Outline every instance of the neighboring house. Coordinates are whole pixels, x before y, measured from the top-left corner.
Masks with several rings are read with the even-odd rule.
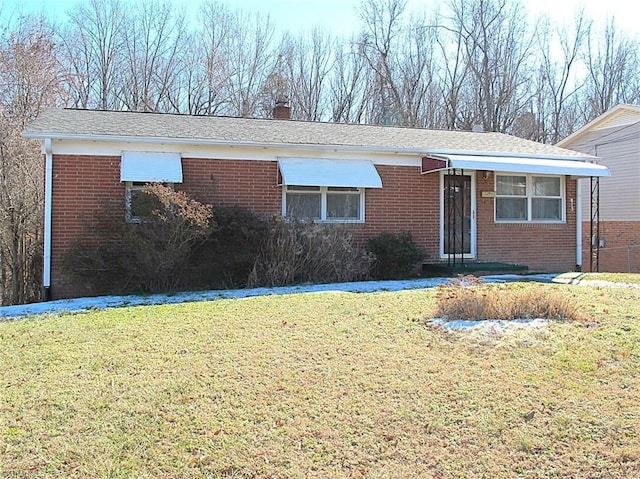
[[[593,262],[593,270],[616,272],[631,272],[640,273],[640,105],[619,104],[558,143],[558,146],[599,157],[598,162],[609,169],[612,176],[599,181],[599,201],[592,206],[588,194],[591,184],[588,180],[581,181],[581,188],[585,193],[583,207],[583,260],[586,271]]]
[[[115,201],[122,212],[122,220],[136,221],[133,203],[139,186],[150,181],[168,182],[201,202],[217,205],[238,205],[259,213],[314,218],[321,222],[349,222],[360,240],[385,232],[410,231],[419,246],[426,251],[428,262],[505,262],[525,265],[536,271],[566,271],[581,265],[580,225],[575,223],[579,201],[575,178],[609,175],[607,168],[593,163],[590,156],[497,133],[434,130],[268,119],[193,116],[169,114],[50,109],[27,127],[24,137],[42,139],[46,165],[44,282],[46,296],[54,298],[93,293],[65,278],[60,265],[71,243],[83,234],[88,222],[102,205]]]

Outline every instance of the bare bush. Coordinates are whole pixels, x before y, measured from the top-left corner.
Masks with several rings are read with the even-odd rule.
[[[471,276],[466,276],[458,280],[454,280],[448,285],[440,287],[437,294],[437,316],[448,320],[488,320],[541,319],[559,320],[584,321],[589,319],[587,314],[579,308],[572,297],[560,291],[539,285],[532,284],[520,285],[482,285],[482,279]]]
[[[64,263],[65,272],[74,278],[88,282],[97,292],[164,291],[178,288],[184,284],[191,252],[206,238],[214,224],[212,220],[212,208],[189,198],[184,192],[178,192],[159,184],[146,186],[143,191],[151,197],[157,205],[147,220],[137,223],[129,223],[107,213],[98,215],[97,224],[92,226],[93,234],[77,242],[66,255]]]
[[[264,239],[269,228],[268,218],[241,207],[235,206],[216,206],[213,213],[216,220],[216,227],[209,235],[204,243],[193,251],[190,259],[189,276],[189,283],[192,287],[213,289],[220,288],[235,288],[246,287],[248,279],[252,271]]]
[[[333,225],[294,221],[288,221],[280,217],[274,217],[271,222],[271,226],[249,279],[249,286],[276,286],[303,283],[318,283],[351,281],[367,278],[372,262],[372,257],[362,249],[356,246],[351,232],[346,225]]]

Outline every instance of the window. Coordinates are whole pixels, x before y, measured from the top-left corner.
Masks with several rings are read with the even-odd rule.
[[[532,177],[532,188],[533,192],[532,203],[532,220],[549,220],[562,221],[562,194],[561,181],[560,177]]]
[[[515,222],[564,222],[564,184],[563,177],[557,176],[511,175],[504,175],[496,174],[496,190],[495,215],[496,221]]]
[[[153,211],[157,209],[161,206],[158,200],[154,197],[144,192],[144,187],[150,184],[146,182],[134,182],[128,181],[126,184],[126,194],[125,199],[126,217],[127,221],[137,223],[151,220],[153,217]],[[166,186],[172,187],[174,183],[162,183]]]
[[[308,186],[287,185],[284,190],[283,211],[287,218],[312,219],[317,221],[358,222],[364,219],[363,211],[364,189],[353,187],[342,187]]]

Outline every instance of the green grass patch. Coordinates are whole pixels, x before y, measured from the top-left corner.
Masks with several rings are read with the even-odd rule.
[[[605,281],[617,283],[640,284],[640,274],[634,273],[586,273],[582,275],[581,274],[580,279],[584,280],[588,280]]]
[[[638,477],[640,473],[639,433],[640,403],[640,290],[633,289],[544,285],[548,291],[568,293],[579,308],[593,315],[593,321],[555,323],[542,330],[518,330],[487,342],[469,334],[428,327],[424,319],[436,315],[436,289],[367,294],[327,293],[266,297],[164,306],[129,307],[0,324],[0,477],[225,478],[379,477],[462,478]],[[504,286],[505,290],[529,287],[517,284]]]

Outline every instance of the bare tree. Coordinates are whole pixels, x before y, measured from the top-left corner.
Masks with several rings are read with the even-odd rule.
[[[469,72],[465,55],[465,46],[461,40],[463,25],[459,22],[447,22],[437,11],[432,21],[433,28],[436,30],[435,41],[438,46],[440,63],[438,78],[438,85],[442,102],[440,106],[443,111],[440,120],[433,126],[449,129],[471,129],[475,120],[475,109],[473,105],[473,99],[464,96],[468,89],[464,88]]]
[[[329,84],[330,91],[329,96],[329,101],[331,113],[331,121],[347,123],[358,123],[363,122],[367,103],[370,99],[370,85],[373,81],[364,56],[357,49],[360,43],[353,39],[349,42],[341,41],[335,47],[333,70]]]
[[[374,74],[375,81],[374,88],[375,101],[370,105],[368,121],[373,123],[392,124],[404,124],[403,106],[399,86],[395,80],[394,59],[396,44],[402,28],[401,24],[403,15],[406,9],[407,0],[362,0],[359,13],[364,29],[360,41],[361,46],[360,50]]]
[[[515,135],[546,143],[556,143],[562,138],[570,134],[574,125],[575,110],[579,101],[579,93],[583,83],[578,81],[580,62],[592,24],[586,17],[583,9],[579,9],[571,23],[566,25],[553,26],[548,17],[539,23],[539,56],[540,60],[536,75],[532,77],[535,93],[528,110],[517,118],[513,131]]]
[[[433,96],[436,77],[433,45],[435,41],[434,29],[426,27],[420,23],[411,23],[403,33],[402,50],[398,52],[397,61],[396,88],[399,92],[401,103],[400,108],[403,113],[404,125],[415,127],[434,126],[434,112],[441,107],[435,104]]]
[[[640,63],[639,59],[640,47],[638,41],[619,31],[615,23],[615,18],[610,18],[607,22],[601,37],[595,40],[590,36],[587,49],[586,61],[588,72],[587,78],[586,107],[583,113],[585,122],[598,116],[619,103],[629,103],[640,102]]]
[[[515,119],[527,105],[531,96],[529,86],[530,70],[528,69],[534,35],[530,31],[524,15],[525,8],[518,1],[500,0],[480,0],[471,4],[463,0],[451,0],[449,7],[452,13],[450,31],[459,32],[458,41],[464,45],[465,59],[469,77],[468,88],[473,88],[477,120],[487,131],[509,132]]]
[[[406,0],[367,0],[362,3],[360,12],[364,25],[364,30],[361,39],[361,51],[374,75],[374,89],[377,99],[370,109],[372,121],[410,126],[433,126],[439,106],[434,103],[438,90],[435,83],[437,79],[435,53],[436,31],[432,26],[427,26],[421,17],[407,18],[406,7]]]
[[[0,287],[2,304],[24,303],[39,299],[41,292],[42,208],[43,188],[43,164],[38,142],[27,141],[20,136],[27,123],[34,119],[44,107],[54,105],[60,92],[57,63],[52,31],[42,18],[27,17],[6,37],[0,39]]]
[[[80,3],[69,13],[69,27],[62,33],[63,59],[67,73],[67,86],[70,90],[70,97],[76,102],[72,105],[83,108],[92,107],[103,109],[120,109],[122,105],[117,96],[118,82],[123,73],[121,69],[122,65],[123,37],[124,21],[128,16],[120,0],[88,0],[88,3]]]
[[[291,37],[285,37],[281,50],[282,59],[286,65],[286,76],[290,84],[291,97],[290,99],[295,118],[313,121],[320,121],[326,117],[327,100],[328,76],[333,65],[332,50],[334,42],[328,33],[316,28],[311,31],[307,38],[292,39]]]
[[[134,111],[178,111],[180,105],[175,105],[168,101],[169,93],[176,85],[178,66],[178,58],[183,45],[184,25],[184,15],[175,13],[171,3],[152,0],[139,4],[126,23],[126,28],[122,28],[124,52],[123,62],[126,68],[122,68],[123,77],[120,83],[119,96],[124,108]]]
[[[201,4],[199,11],[199,21],[195,30],[186,36],[181,58],[181,82],[171,90],[172,103],[182,105],[182,111],[198,115],[211,115],[228,112],[229,99],[226,88],[228,84],[229,68],[225,54],[234,21],[234,17],[227,7],[215,0],[207,0]]]
[[[260,109],[261,97],[269,74],[275,67],[277,56],[274,50],[274,29],[269,16],[265,16],[259,13],[253,15],[237,12],[233,19],[230,34],[226,39],[223,50],[229,72],[225,76],[225,83],[226,94],[229,99],[230,113],[236,115],[244,117],[257,116],[268,116],[271,112],[270,107],[267,111]]]

